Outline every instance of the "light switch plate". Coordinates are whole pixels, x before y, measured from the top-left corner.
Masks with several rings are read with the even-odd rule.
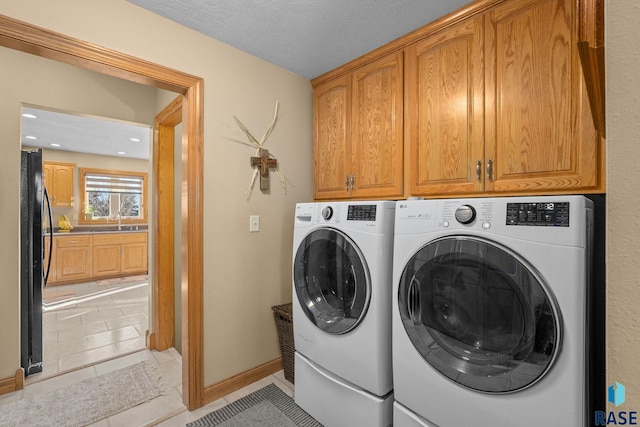
[[[252,232],[259,232],[260,226],[260,217],[257,215],[251,215],[250,218],[250,226],[249,231]]]

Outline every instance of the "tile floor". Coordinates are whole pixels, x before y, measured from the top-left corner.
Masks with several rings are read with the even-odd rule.
[[[146,347],[145,336],[148,325],[149,286],[145,277],[136,276],[123,281],[115,279],[69,285],[52,286],[45,288],[43,310],[43,339],[44,343],[43,358],[43,372],[26,378],[26,384],[43,380],[53,376],[144,349]]]
[[[147,360],[155,361],[159,367],[161,384],[167,388],[169,392],[154,399],[91,425],[93,427],[142,427],[151,426],[174,427],[184,427],[186,423],[194,421],[205,415],[253,392],[267,385],[272,383],[281,388],[284,392],[293,397],[294,386],[284,378],[284,372],[280,371],[215,401],[197,410],[189,412],[183,404],[181,394],[181,356],[174,348],[163,352],[145,350],[129,354],[125,356],[27,385],[23,390],[0,396],[0,406],[4,404],[69,385],[87,378],[99,375]]]
[[[164,395],[91,425],[95,427],[143,427],[147,426],[180,427],[272,383],[279,387],[290,396],[294,397],[294,385],[284,378],[284,372],[280,371],[189,413],[182,402],[181,374],[181,355],[173,348],[163,352],[145,350],[145,333],[148,328],[148,286],[146,281],[140,280],[123,283],[114,280],[109,283],[92,282],[74,285],[55,286],[47,289],[44,317],[44,372],[27,377],[23,390],[0,396],[1,405],[66,386],[82,380],[147,360],[155,361],[160,369],[161,382],[169,391]]]

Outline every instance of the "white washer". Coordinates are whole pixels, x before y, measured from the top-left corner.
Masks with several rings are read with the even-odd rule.
[[[552,196],[446,200],[402,201],[397,204],[395,224],[392,321],[394,392],[395,397],[394,422],[395,427],[424,426],[454,427],[467,426],[587,426],[587,303],[593,212],[591,201],[581,196]]]
[[[293,249],[293,317],[295,350],[295,402],[326,427],[384,427],[392,424],[391,309],[393,224],[396,203],[389,201],[335,202],[298,204],[296,208]]]

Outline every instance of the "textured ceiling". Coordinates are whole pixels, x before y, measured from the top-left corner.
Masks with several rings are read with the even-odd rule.
[[[307,78],[312,79],[406,34],[466,4],[468,0],[129,0],[128,1],[234,47]],[[51,142],[60,144],[59,150],[74,151],[116,156],[119,151],[128,153],[121,156],[145,159],[149,156],[150,127],[80,115],[71,115],[53,111],[25,108],[23,112],[32,112],[39,119],[22,119],[23,145],[53,149]],[[38,140],[26,140],[25,135],[38,136]],[[140,138],[142,142],[131,142],[130,137]]]
[[[311,79],[331,70],[426,24],[470,2],[469,0],[127,0],[132,3],[297,74]]]

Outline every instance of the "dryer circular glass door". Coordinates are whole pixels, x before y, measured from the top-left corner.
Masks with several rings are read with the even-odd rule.
[[[487,240],[465,236],[452,236],[432,241],[420,249],[406,264],[399,283],[398,300],[400,316],[409,338],[424,359],[435,369],[456,383],[478,391],[493,393],[513,392],[530,386],[542,378],[552,365],[559,350],[561,339],[560,317],[555,301],[543,280],[524,260],[506,248]]]
[[[297,297],[307,317],[319,328],[327,333],[336,334],[346,333],[356,327],[366,314],[370,297],[370,281],[366,263],[359,249],[349,237],[338,230],[327,228],[314,231],[305,237],[298,249],[294,261],[294,280]]]

